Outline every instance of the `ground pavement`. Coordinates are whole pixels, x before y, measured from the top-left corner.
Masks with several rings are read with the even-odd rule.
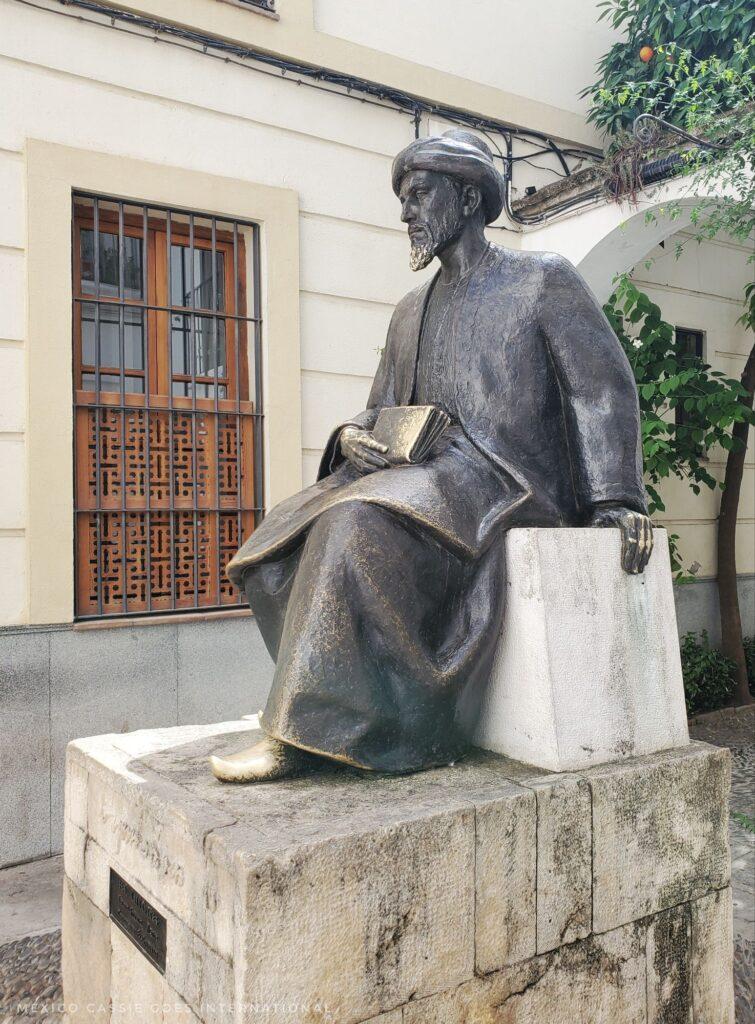
[[[62,1024],[62,992],[60,980],[60,913],[63,857],[56,857],[0,871],[0,1024]],[[730,823],[734,916],[736,1016],[737,1024],[755,1024],[755,835],[732,816]],[[731,810],[755,820],[755,706],[698,717],[691,724],[690,732],[693,738],[728,747],[732,750],[732,777]]]

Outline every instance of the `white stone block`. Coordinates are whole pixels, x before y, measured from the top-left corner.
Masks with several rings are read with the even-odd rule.
[[[517,529],[507,532],[507,605],[493,673],[486,691],[474,738],[478,745],[553,771],[568,771],[681,746],[689,742],[666,532],[655,530],[655,548],[644,574],[630,576],[620,565],[621,540],[618,529],[563,529]]]

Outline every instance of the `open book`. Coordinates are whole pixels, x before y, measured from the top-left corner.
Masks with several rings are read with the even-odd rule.
[[[372,432],[375,439],[389,447],[385,457],[391,465],[401,465],[421,463],[450,422],[450,418],[446,412],[434,405],[408,406],[388,407],[381,409]]]

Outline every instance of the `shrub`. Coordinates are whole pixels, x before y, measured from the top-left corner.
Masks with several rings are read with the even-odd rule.
[[[681,659],[687,710],[690,715],[717,709],[729,703],[732,699],[734,691],[734,663],[719,651],[710,646],[707,631],[703,630],[699,635],[691,632],[684,635],[681,641]]]

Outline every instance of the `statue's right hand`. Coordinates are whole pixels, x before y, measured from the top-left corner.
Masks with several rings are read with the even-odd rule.
[[[345,426],[341,432],[340,437],[340,447],[344,457],[362,473],[368,473],[385,468],[390,464],[382,455],[388,451],[387,446],[377,441],[370,432],[353,426]]]

